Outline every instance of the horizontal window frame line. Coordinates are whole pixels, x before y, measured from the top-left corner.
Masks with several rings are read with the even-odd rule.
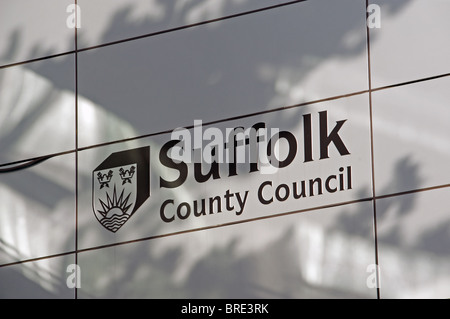
[[[251,113],[249,113],[202,123],[202,126],[209,126],[214,124],[243,119],[255,116],[267,114],[315,104],[330,101],[351,97],[368,93],[370,90],[363,90],[350,93],[304,102],[292,105],[273,108]],[[74,153],[77,151],[85,151],[91,149],[102,147],[110,145],[123,143],[137,140],[170,133],[179,127],[176,127],[165,130],[117,140],[80,147],[76,150],[74,149],[66,151],[53,153],[15,161],[2,163],[0,164],[0,168],[7,166],[20,164],[31,161],[35,161],[45,157],[49,158],[67,154]],[[183,126],[183,128],[190,129],[194,128],[193,124],[187,126]]]
[[[425,192],[442,189],[449,188],[450,188],[450,184],[439,184],[441,185],[430,186],[413,189],[409,190],[392,193],[385,194],[381,195],[378,195],[374,197],[375,200],[379,200],[396,197],[418,193]]]
[[[20,264],[38,261],[46,259],[64,256],[72,254],[92,251],[107,248],[123,245],[131,244],[146,241],[185,234],[224,227],[248,223],[274,218],[298,214],[330,208],[338,207],[372,201],[376,201],[388,198],[392,198],[400,196],[431,191],[441,189],[450,188],[450,184],[444,184],[440,185],[427,187],[417,189],[381,195],[375,197],[371,196],[353,200],[318,206],[303,209],[280,213],[268,215],[230,222],[208,226],[179,231],[170,233],[151,236],[109,244],[79,249],[76,251],[71,251],[21,260],[2,264],[0,264],[0,268],[8,266],[12,266]]]
[[[238,120],[260,115],[268,114],[281,111],[302,107],[325,102],[351,97],[368,93],[370,90],[363,90],[351,93],[319,99],[292,105],[268,109],[256,112],[239,115],[234,116],[206,122],[202,122],[202,126],[210,126],[215,124]],[[95,148],[137,140],[170,133],[179,127],[169,129],[152,133],[144,134],[137,136],[102,143],[94,144],[87,146],[83,146],[78,149],[79,151],[83,151]],[[181,126],[182,128],[189,129],[193,129],[195,126],[193,124],[185,126]]]
[[[411,85],[418,83],[440,79],[447,77],[450,77],[450,73],[443,73],[437,75],[426,77],[408,81],[401,82],[389,85],[377,87],[370,90],[371,92],[375,92],[390,89],[404,86]]]
[[[69,50],[71,51],[67,51],[50,55],[21,61],[2,65],[0,66],[0,70],[12,67],[19,66],[36,62],[38,62],[46,60],[60,57],[68,55],[75,54],[77,50]]]
[[[81,52],[102,48],[122,43],[129,42],[151,37],[183,30],[209,24],[227,20],[271,10],[308,1],[309,0],[294,0],[269,6],[233,14],[212,19],[201,21],[194,23],[157,31],[139,35],[96,45],[79,48],[46,56],[38,57],[26,60],[0,65],[0,70],[3,69],[26,64],[50,59]]]
[[[170,233],[151,236],[109,244],[86,248],[79,249],[76,253],[81,253],[100,249],[141,242],[151,240],[191,233],[207,230],[243,224],[269,219],[305,213],[313,211],[345,206],[355,204],[379,200],[381,199],[401,196],[410,194],[426,192],[438,189],[450,188],[450,184],[442,184],[444,185],[422,188],[408,191],[376,196],[365,197],[358,199],[347,201],[323,205],[308,208],[285,212],[256,217],[243,220],[235,221],[213,225],[174,232]]]
[[[130,240],[86,248],[78,249],[77,253],[82,253],[102,249],[124,245],[169,237],[185,234],[198,232],[208,230],[243,224],[255,222],[268,219],[275,218],[299,214],[312,211],[321,210],[329,208],[339,207],[359,203],[368,202],[373,200],[373,197],[365,197],[365,198],[329,204],[302,209],[287,212],[279,213],[235,221],[217,224],[213,225],[167,233]]]
[[[284,110],[335,100],[346,98],[371,92],[376,92],[414,84],[429,81],[450,77],[450,72],[437,75],[418,79],[374,88],[340,95],[309,101],[287,106],[283,106],[256,112],[239,115],[227,118],[220,119],[202,123],[203,126],[207,126],[219,123],[230,121],[237,120],[259,115],[267,114]],[[113,141],[89,145],[78,148],[78,151],[83,151],[95,148],[132,141],[159,135],[171,133],[176,128],[141,135]],[[10,162],[0,163],[0,168],[2,167],[24,163],[30,161],[38,160],[44,157],[48,157],[49,158],[76,152],[76,149],[66,151],[53,153],[40,156]],[[195,125],[183,126],[187,129],[192,129]]]
[[[283,106],[250,113],[220,119],[202,123],[202,126],[208,126],[219,123],[247,118],[260,115],[268,114],[275,112],[321,103],[368,93],[381,91],[428,81],[436,80],[441,78],[450,77],[450,73],[444,73],[442,74],[418,79],[375,88],[352,92],[350,93],[333,96],[320,99],[303,102],[287,106]],[[84,146],[78,149],[81,151],[99,147],[126,142],[164,134],[171,133],[175,128],[157,132],[145,134],[118,140]],[[186,126],[182,126],[183,128],[190,129],[194,128],[194,125],[190,125]]]
[[[192,28],[199,26],[205,25],[240,17],[267,11],[300,3],[306,2],[309,0],[294,0],[269,6],[251,10],[238,13],[216,18],[185,25],[162,30],[140,35],[113,41],[96,45],[86,47],[78,49],[78,52],[82,52],[101,48],[114,45],[156,36]]]
[[[73,254],[74,256],[76,252],[77,251],[67,251],[69,252],[64,252],[55,254],[37,257],[7,263],[3,264],[0,264],[0,269],[4,267],[13,266],[22,264],[35,262],[48,259],[61,257]]]
[[[75,251],[69,251],[67,252],[32,258],[1,264],[0,263],[0,268],[10,266],[26,263],[39,261],[45,259],[59,257],[77,253],[77,254],[102,249],[130,244],[152,240],[180,235],[190,233],[236,225],[243,224],[274,218],[304,213],[312,211],[344,206],[359,203],[368,202],[373,200],[373,197],[366,197],[364,198],[341,202],[312,207],[303,209],[280,213],[251,218],[208,226],[183,230],[169,233],[150,236],[108,244],[102,245],[79,249]]]

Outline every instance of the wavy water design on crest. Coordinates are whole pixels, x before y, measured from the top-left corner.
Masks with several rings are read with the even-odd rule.
[[[129,215],[127,214],[121,215],[123,216],[114,215],[111,217],[102,219],[100,222],[104,227],[113,232],[115,232],[129,219]]]

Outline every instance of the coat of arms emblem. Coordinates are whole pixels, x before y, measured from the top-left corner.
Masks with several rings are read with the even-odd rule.
[[[114,233],[124,225],[143,203],[147,200],[150,194],[149,146],[140,148],[117,152],[113,153],[109,156],[93,171],[92,178],[92,205],[94,214],[102,226]]]

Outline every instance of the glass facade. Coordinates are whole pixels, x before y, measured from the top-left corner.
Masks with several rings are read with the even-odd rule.
[[[0,298],[363,298],[448,298],[450,294],[450,199],[450,125],[450,44],[448,40],[450,2],[443,0],[301,0],[297,1],[215,0],[182,1],[178,0],[42,0],[35,2],[6,0],[0,3],[0,247]]]

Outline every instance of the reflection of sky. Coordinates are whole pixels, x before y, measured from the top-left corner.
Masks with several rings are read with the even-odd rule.
[[[165,278],[160,281],[182,289],[187,296],[198,293],[190,282],[195,276],[197,267],[211,267],[225,257],[226,247],[232,247],[230,266],[238,272],[240,267],[255,267],[260,270],[249,276],[254,285],[273,274],[257,267],[257,261],[266,262],[279,271],[277,263],[264,256],[276,253],[280,243],[282,260],[297,267],[295,271],[286,266],[286,271],[295,275],[316,296],[336,297],[343,296],[374,297],[373,291],[365,289],[366,273],[361,274],[362,285],[349,277],[347,269],[364,269],[368,264],[361,261],[373,260],[373,241],[349,226],[370,228],[370,220],[349,222],[368,210],[365,204],[332,210],[334,225],[318,217],[305,217],[303,223],[277,220],[259,225],[242,225],[251,231],[216,230],[221,236],[214,236],[214,231],[190,235],[189,240],[182,244],[174,237],[155,241],[144,256],[155,263],[149,267]],[[73,150],[75,141],[74,87],[73,78],[59,75],[59,67],[66,65],[63,70],[73,70],[73,55],[0,70],[0,160],[4,163],[47,154]],[[383,105],[385,110],[374,113],[374,125],[380,136],[375,145],[392,153],[388,160],[377,168],[378,194],[387,194],[445,183],[445,176],[435,176],[433,163],[444,166],[448,156],[446,120],[449,116],[442,102],[446,100],[445,79],[435,85],[426,83],[424,95],[420,84],[389,92],[380,91],[373,94],[374,106]],[[74,222],[61,216],[72,216],[74,209],[74,154],[69,153],[49,160],[24,172],[0,175],[1,261],[5,262],[55,254],[74,249],[74,239],[66,235],[74,232]],[[388,198],[379,201],[379,209],[382,287],[388,287],[384,296],[441,297],[448,292],[448,252],[436,248],[444,238],[448,244],[448,232],[439,228],[440,223],[448,226],[444,189],[438,195],[425,193],[400,199]],[[344,26],[342,36],[334,42],[343,46],[332,56],[308,52],[300,58],[275,59],[253,64],[255,80],[261,84],[254,93],[267,96],[266,104],[256,106],[274,108],[366,89],[366,83],[360,83],[360,66],[366,63],[365,42],[357,28],[359,21]],[[145,27],[166,28],[218,17],[251,7],[250,1],[206,1],[175,1],[168,6],[157,0],[149,1],[109,2],[102,6],[101,14],[82,9],[82,27],[79,40],[84,46],[116,40],[115,23],[128,25],[127,34],[117,30],[121,37],[138,35]],[[72,31],[65,28],[52,28],[50,20],[42,23],[54,32],[51,37],[38,28],[21,28],[25,21],[33,21],[32,16],[12,21],[1,16],[7,23],[0,38],[0,54],[8,63],[73,49]],[[100,84],[92,80],[85,94],[78,97],[80,140],[86,145],[148,133],[133,123],[142,115],[132,111],[128,120],[123,120],[120,111],[108,103],[102,104],[89,95]],[[50,258],[33,263],[24,264],[25,276],[52,294],[65,287],[65,280],[51,278]],[[374,83],[391,84],[391,74],[380,57],[386,37],[390,46],[393,39],[381,34],[380,42],[374,30],[373,50],[374,68],[384,71]],[[383,25],[408,25],[402,21],[422,10],[421,1],[416,1],[403,8],[394,6],[383,21]],[[103,274],[87,285],[96,293],[108,295],[113,286]],[[210,85],[222,85],[225,73],[211,69],[203,71]],[[158,258],[164,260],[168,251],[179,252],[170,272],[159,267]],[[286,291],[272,291],[273,296],[296,297],[296,290],[286,284]],[[125,280],[129,264],[119,264],[117,273],[116,283]],[[16,0],[7,10],[0,11],[2,15],[19,9],[24,4]],[[58,11],[65,12],[65,4],[49,10],[49,15],[58,16]],[[440,114],[430,121],[422,111],[420,104],[426,104],[428,114]],[[155,275],[141,268],[139,274],[147,281]],[[430,210],[437,212],[428,216],[425,224],[423,212]],[[40,185],[41,193],[32,190],[30,183]],[[64,266],[59,265],[59,275],[65,279]],[[81,172],[80,179],[88,179],[90,172]],[[226,292],[231,293],[240,285],[236,283]],[[412,127],[409,117],[413,117],[418,123]],[[51,204],[46,194],[57,197]],[[434,31],[446,34],[445,26]],[[443,233],[433,238],[434,229]],[[394,83],[405,80],[392,76]],[[111,104],[115,93],[120,97],[120,92],[111,92]],[[111,58],[120,60],[124,56],[118,55]],[[191,125],[192,121],[185,120],[184,125]],[[143,257],[142,265],[149,266]],[[218,24],[211,32],[221,28]],[[398,286],[389,283],[394,279]]]

